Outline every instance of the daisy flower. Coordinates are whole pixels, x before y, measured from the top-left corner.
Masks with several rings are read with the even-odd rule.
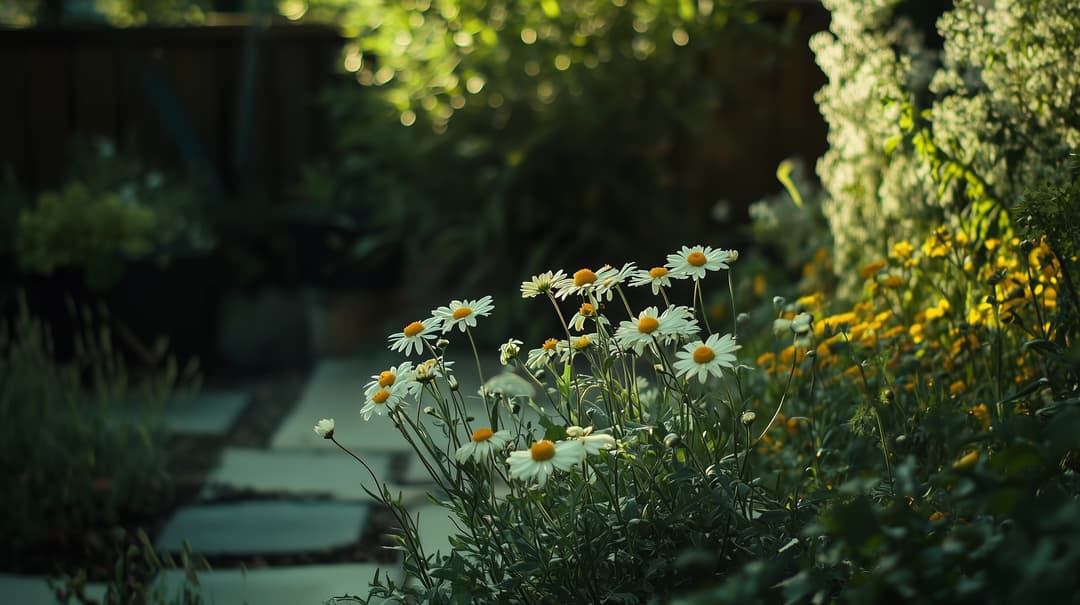
[[[710,373],[720,378],[723,368],[733,368],[737,360],[734,352],[741,348],[730,334],[721,337],[714,333],[705,341],[697,341],[686,345],[683,350],[676,353],[677,360],[674,365],[677,375],[688,379],[695,374],[701,383],[705,382]]]
[[[512,360],[518,357],[520,353],[520,347],[523,343],[522,341],[511,338],[504,344],[499,347],[501,365],[506,366]]]
[[[712,248],[708,246],[700,246],[684,247],[677,253],[668,255],[666,267],[670,270],[668,274],[671,278],[680,279],[692,278],[696,280],[704,279],[707,271],[715,271],[729,268],[727,262],[732,261],[737,257],[737,253],[733,251]]]
[[[366,397],[365,405],[361,408],[360,413],[365,421],[369,420],[372,414],[382,415],[384,411],[391,411],[402,405],[404,401],[404,397],[407,393],[402,383],[396,383],[390,386],[381,388],[375,391],[369,396]]]
[[[415,382],[423,384],[431,381],[438,377],[444,377],[443,367],[449,372],[454,361],[446,361],[441,358],[432,358],[418,364],[415,368],[412,374],[412,378]],[[452,379],[452,376],[447,377]]]
[[[407,394],[414,394],[420,391],[421,385],[415,379],[415,375],[414,368],[411,362],[405,362],[397,366],[381,372],[377,375],[373,375],[371,381],[365,385],[364,393],[366,398],[370,398],[378,389],[387,388],[396,385],[403,387]]]
[[[334,433],[335,425],[334,419],[320,419],[314,427],[314,432],[325,439],[331,439]]]
[[[577,331],[582,331],[586,320],[590,318],[595,320],[596,322],[605,324],[609,323],[606,318],[598,314],[594,305],[590,303],[583,303],[577,312],[570,320],[569,325]]]
[[[409,324],[399,333],[392,334],[387,338],[390,342],[389,350],[403,352],[407,357],[413,349],[418,354],[422,354],[424,341],[436,338],[436,333],[440,327],[440,319],[432,317],[421,321],[415,321]]]
[[[530,350],[526,363],[526,367],[533,370],[539,370],[549,363],[568,347],[568,343],[554,338],[548,338],[540,348]]]
[[[563,280],[566,276],[562,269],[553,273],[550,271],[533,276],[531,280],[522,283],[520,289],[522,294],[522,298],[530,298],[550,292],[559,281]]]
[[[615,439],[612,435],[606,434],[591,434],[594,427],[583,428],[578,426],[571,426],[566,429],[566,433],[570,440],[575,440],[581,442],[584,447],[587,454],[592,455],[599,455],[600,451],[614,449],[617,444]]]
[[[584,460],[586,453],[585,445],[579,440],[562,441],[555,443],[545,439],[536,442],[527,450],[512,451],[506,461],[510,468],[509,473],[510,478],[528,481],[535,479],[539,486],[545,486],[548,477],[556,470],[566,471]]]
[[[622,269],[616,269],[609,265],[605,265],[596,271],[586,268],[577,271],[570,277],[562,279],[554,284],[556,292],[555,296],[563,300],[572,294],[579,294],[583,296],[595,294],[598,298],[605,294],[608,301],[613,298],[613,288],[624,281],[633,271],[635,266],[631,263],[627,263]]]
[[[494,308],[491,296],[486,296],[476,300],[452,300],[448,306],[442,306],[432,311],[432,315],[442,322],[442,329],[444,333],[449,332],[456,326],[464,333],[467,327],[476,327],[476,317],[489,315]]]
[[[663,338],[665,343],[678,342],[679,340],[696,336],[700,329],[692,310],[685,306],[670,306],[658,318],[664,330]]]
[[[622,350],[632,350],[638,355],[642,355],[646,347],[657,339],[668,339],[674,335],[685,333],[688,329],[687,320],[677,313],[666,313],[659,315],[657,307],[651,306],[641,312],[634,321],[622,321],[614,336]],[[693,330],[696,334],[696,320]]]
[[[663,287],[671,287],[671,279],[669,271],[666,267],[661,266],[659,267],[654,267],[648,270],[640,270],[634,271],[630,283],[631,286],[639,286],[650,285],[653,295],[658,295]]]
[[[455,456],[458,462],[464,464],[470,457],[477,462],[481,462],[490,459],[493,454],[501,450],[510,442],[511,436],[510,432],[506,430],[495,432],[491,428],[483,427],[474,431],[470,441],[457,449]]]

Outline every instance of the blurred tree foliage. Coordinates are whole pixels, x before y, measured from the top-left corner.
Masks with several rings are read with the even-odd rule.
[[[321,0],[306,7],[285,3],[306,19],[337,20],[350,38],[342,63],[361,85],[350,82],[324,96],[337,136],[336,147],[325,162],[308,168],[308,194],[358,210],[370,224],[373,241],[405,242],[412,259],[435,275],[452,275],[458,288],[483,280],[490,291],[492,275],[509,285],[549,266],[575,267],[582,260],[626,258],[656,264],[674,244],[698,241],[733,246],[730,234],[720,238],[709,217],[715,202],[730,189],[730,176],[717,172],[717,149],[738,156],[741,144],[719,119],[743,94],[734,84],[777,67],[777,51],[788,40],[799,16],[781,12],[780,24],[765,21],[756,4],[742,0],[580,0],[576,2],[447,0],[361,1]]]

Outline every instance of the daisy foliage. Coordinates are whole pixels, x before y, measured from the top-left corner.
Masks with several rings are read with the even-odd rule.
[[[751,334],[712,330],[706,316],[704,279],[710,272],[731,271],[738,253],[721,248],[694,245],[668,255],[668,264],[641,272],[634,264],[542,273],[521,284],[522,296],[553,312],[560,326],[548,339],[528,344],[512,336],[486,352],[504,366],[503,374],[477,384],[446,356],[454,339],[484,327],[477,320],[493,313],[492,297],[454,300],[390,337],[392,351],[426,354],[424,362],[405,361],[373,374],[357,397],[358,417],[398,432],[412,452],[409,463],[429,473],[435,497],[458,524],[450,551],[435,555],[421,550],[414,519],[385,488],[371,494],[396,513],[409,584],[378,583],[371,596],[390,600],[442,601],[450,598],[464,574],[470,578],[469,599],[480,602],[611,601],[615,593],[654,599],[657,589],[669,597],[696,584],[676,564],[686,545],[702,539],[726,567],[754,560],[756,534],[769,534],[768,549],[801,548],[799,529],[778,529],[762,511],[785,511],[791,496],[751,482],[776,440],[769,431],[776,425],[795,435],[810,421],[785,407],[794,374],[806,372],[807,351],[820,345],[823,322],[812,322],[815,300],[800,300],[799,314],[780,306],[781,317],[765,315]],[[742,355],[746,339],[774,343],[773,319],[790,327],[784,332],[803,352],[775,359]],[[334,443],[344,449],[349,422],[337,424]],[[723,279],[715,294],[730,297],[737,289]],[[949,312],[941,305],[927,315],[932,319]],[[783,364],[790,369],[787,382],[775,368]],[[451,571],[460,559],[473,571]],[[949,385],[952,393],[963,393],[964,384]],[[325,422],[314,432],[326,434]]]

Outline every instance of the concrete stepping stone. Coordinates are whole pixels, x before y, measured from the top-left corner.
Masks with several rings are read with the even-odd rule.
[[[329,442],[325,452],[297,450],[264,450],[240,448],[226,448],[222,453],[218,467],[207,478],[203,493],[204,499],[210,499],[224,488],[229,489],[276,493],[286,492],[299,495],[325,494],[338,499],[369,502],[371,498],[364,491],[364,487],[377,493],[378,489],[365,468]],[[391,463],[390,454],[363,454],[363,458],[381,482],[389,479]]]
[[[0,574],[0,603],[17,605],[55,605],[60,602],[56,599],[55,593],[49,588],[46,578],[39,576],[31,576],[7,574]],[[85,592],[86,596],[103,603],[107,589],[106,584],[96,583],[88,583]]]
[[[181,398],[170,401],[166,406],[164,416],[165,428],[169,433],[216,436],[225,435],[233,426],[236,420],[250,401],[251,395],[245,391],[223,390],[208,390],[199,392],[194,398]]]
[[[418,524],[420,541],[426,555],[431,555],[440,552],[444,555],[449,555],[451,548],[448,537],[460,533],[453,520],[452,512],[438,505],[429,502],[411,510],[410,513],[418,517]]]
[[[325,501],[255,500],[229,503],[198,505],[180,508],[170,520],[157,540],[157,549],[179,553],[183,540],[187,540],[194,552],[206,555],[231,554],[285,554],[327,550],[352,544],[362,535],[369,513],[369,505],[360,503]]]
[[[381,580],[388,572],[395,581],[399,581],[401,575],[397,564],[352,564],[341,564],[269,568],[245,570],[237,569],[220,570],[198,573],[199,592],[207,604],[226,605],[290,605],[323,603],[332,598],[348,595],[367,597],[368,588],[377,571]],[[172,594],[177,594],[184,581],[183,571],[170,570],[160,576],[160,581],[164,583]]]

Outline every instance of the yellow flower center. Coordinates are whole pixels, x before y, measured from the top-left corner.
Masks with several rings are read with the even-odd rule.
[[[595,282],[598,276],[592,271],[586,268],[585,269],[581,269],[574,273],[573,280],[575,286],[580,287]]]
[[[593,316],[595,313],[595,307],[591,304],[585,303],[580,306],[579,312],[582,316],[589,317]]]
[[[422,323],[418,321],[414,321],[406,326],[403,331],[403,332],[406,337],[413,337],[419,334],[423,331],[424,327]]]
[[[474,313],[470,307],[463,306],[454,310],[451,317],[455,320],[460,320]]]
[[[533,444],[530,449],[531,458],[535,461],[539,462],[549,460],[554,457],[556,452],[554,443],[548,440],[542,440]]]
[[[664,267],[655,267],[651,269],[650,268],[649,273],[650,277],[654,279],[659,279],[664,277],[668,274],[668,270]]]
[[[393,385],[396,381],[396,374],[392,371],[384,371],[379,374],[378,381],[378,385],[383,388],[389,387]]]
[[[384,388],[374,393],[372,397],[372,401],[377,404],[384,404],[388,400],[390,396],[390,392]]]
[[[574,341],[573,345],[576,350],[581,350],[589,346],[591,340],[586,336],[584,335]]]
[[[493,436],[494,432],[491,428],[483,427],[485,428],[480,428],[474,431],[472,437],[472,442],[481,442],[485,441],[489,439]]]
[[[699,251],[695,251],[690,253],[687,257],[687,261],[691,266],[699,267],[705,265],[707,261],[705,254]]]
[[[659,326],[658,319],[650,316],[646,316],[641,318],[638,323],[638,332],[645,334],[650,334],[657,330]]]
[[[543,343],[542,348],[546,351],[552,351],[557,349],[558,340],[554,338],[549,338]]]
[[[699,364],[705,364],[711,362],[715,357],[715,352],[708,346],[703,345],[696,348],[693,353],[693,360]]]

